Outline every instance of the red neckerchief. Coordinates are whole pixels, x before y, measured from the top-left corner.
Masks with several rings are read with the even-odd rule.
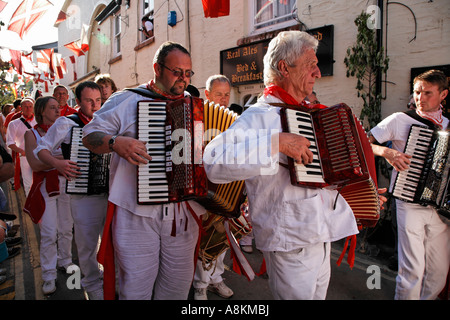
[[[33,127],[37,130],[39,128],[41,128],[46,134],[51,125],[39,124],[37,124]]]
[[[322,109],[327,108],[327,106],[320,104],[314,104],[308,103],[304,100],[300,103],[298,103],[296,99],[292,97],[289,93],[282,88],[278,86],[274,85],[269,85],[271,86],[266,87],[264,91],[264,96],[272,95],[273,96],[281,100],[288,105],[299,106],[305,107],[311,109]]]
[[[267,87],[266,87],[264,91],[264,96],[266,96],[271,95],[281,100],[285,103],[291,105],[310,107],[306,104],[304,100],[300,103],[285,90],[282,88],[276,85],[271,85]]]
[[[69,108],[70,107],[66,104],[64,107],[60,107],[60,116],[67,116],[67,112]]]
[[[422,112],[417,109],[416,108],[416,113],[421,117],[427,119],[431,121],[435,124],[441,129],[443,128],[443,123],[442,110],[443,108],[441,104],[439,110],[432,112]]]
[[[34,114],[30,116],[32,117],[29,118],[25,117],[22,113],[23,118],[28,122],[31,122],[34,118]]]
[[[89,123],[92,119],[93,118],[90,118],[85,115],[81,112],[81,108],[78,112],[78,115],[81,120],[84,124],[85,125]]]
[[[147,89],[152,91],[167,98],[168,99],[172,100],[176,100],[184,98],[184,94],[178,95],[173,95],[169,94],[158,88],[154,82],[154,80],[151,80],[147,85]]]

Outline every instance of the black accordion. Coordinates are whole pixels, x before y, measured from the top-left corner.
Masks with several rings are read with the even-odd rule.
[[[410,131],[404,152],[412,156],[410,167],[406,170],[398,172],[392,192],[393,196],[406,202],[417,203],[425,206],[430,205],[436,208],[440,214],[450,218],[450,197],[448,192],[449,184],[449,171],[450,165],[449,161],[450,139],[449,132],[444,130],[438,131],[422,125],[412,125]]]
[[[245,201],[244,190],[244,181],[236,181],[225,184],[214,184],[208,180],[202,162],[204,147],[212,138],[228,128],[237,119],[237,114],[228,109],[201,99],[193,97],[187,97],[176,101],[156,100],[140,101],[138,104],[137,139],[146,142],[147,152],[153,159],[146,165],[139,165],[137,171],[137,202],[142,205],[157,204],[195,200],[211,212],[228,217],[238,217],[240,213],[240,205]]]
[[[66,194],[92,195],[107,193],[109,190],[109,167],[111,154],[95,154],[88,150],[82,143],[82,132],[83,128],[79,127],[73,127],[71,137],[70,152],[68,157],[71,161],[76,162],[78,167],[80,167],[80,173],[77,177],[66,182]]]

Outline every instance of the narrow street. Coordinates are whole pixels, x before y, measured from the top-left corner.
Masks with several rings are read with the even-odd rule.
[[[13,223],[20,226],[17,236],[23,237],[20,254],[3,262],[2,266],[8,269],[7,282],[0,286],[0,300],[85,300],[83,290],[79,289],[75,278],[58,270],[57,291],[49,296],[43,296],[41,289],[42,284],[39,251],[39,229],[21,209],[25,200],[23,189],[16,192],[12,191],[10,182],[1,184],[8,198],[11,211],[19,217]],[[339,267],[335,264],[341,253],[343,243],[337,242],[332,244],[332,273],[327,300],[393,300],[394,294],[396,273],[388,269],[384,261],[357,251],[354,268],[350,269],[345,259]],[[250,282],[243,276],[232,271],[232,262],[228,253],[225,260],[226,270],[224,276],[226,284],[235,292],[231,300],[271,300],[272,296],[269,289],[266,275],[258,276]],[[259,272],[263,259],[262,255],[257,249],[251,254],[244,254],[255,272]],[[207,297],[211,300],[225,300],[210,292]],[[74,242],[73,252],[76,262],[76,251]],[[193,299],[192,291],[188,299]]]

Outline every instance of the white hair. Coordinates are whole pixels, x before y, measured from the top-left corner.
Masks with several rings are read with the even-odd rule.
[[[206,82],[206,90],[211,91],[212,87],[214,82],[219,81],[217,82],[228,83],[230,86],[231,89],[231,83],[229,79],[224,75],[217,74],[209,77]]]
[[[275,38],[270,41],[267,52],[264,57],[264,83],[266,86],[276,82],[274,81],[282,76],[278,68],[279,61],[284,60],[289,66],[293,66],[295,61],[308,49],[312,49],[316,52],[319,42],[311,35],[302,31],[285,31],[279,33]]]

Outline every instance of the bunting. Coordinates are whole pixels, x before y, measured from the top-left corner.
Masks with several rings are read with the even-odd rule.
[[[21,75],[23,73],[22,56],[22,52],[17,50],[10,50],[11,60],[11,62],[15,69],[17,73]]]
[[[63,46],[75,53],[78,57],[81,56],[85,55],[85,54],[89,49],[89,41],[88,32],[89,26],[84,24],[83,25],[81,29],[81,35],[79,40],[75,41],[73,41]]]
[[[27,33],[30,29],[53,5],[49,1],[45,0],[23,0],[16,10],[13,14],[9,23],[8,30],[18,33],[21,38]]]
[[[78,77],[77,79],[76,66],[76,60],[75,55],[74,57],[73,55],[69,57],[71,62],[73,66],[73,70],[74,76],[73,74],[74,81],[77,81]]]
[[[49,73],[50,75],[54,75],[53,58],[54,49],[43,49],[45,50],[36,51],[36,56],[38,67],[39,69],[45,73]]]
[[[0,0],[0,12],[2,12],[5,7],[8,3]]]
[[[62,79],[66,73],[66,65],[64,59],[63,60],[61,54],[55,53],[53,53],[53,55],[52,60],[54,69],[56,74],[59,79]]]

